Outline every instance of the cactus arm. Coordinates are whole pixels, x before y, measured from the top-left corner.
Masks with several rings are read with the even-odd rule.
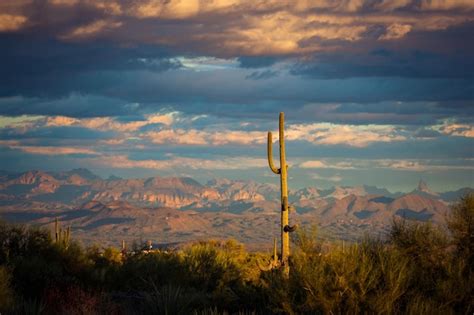
[[[259,260],[256,261],[258,268],[262,271],[268,271],[274,268],[273,264],[271,263],[270,263],[267,265],[266,266],[262,264]]]
[[[264,265],[258,258],[256,261],[258,268],[262,271],[268,271],[272,269],[277,268],[279,267],[280,263],[278,259],[277,248],[277,243],[276,238],[274,238],[273,251],[273,255],[269,262]]]
[[[68,226],[66,232],[66,240],[65,238],[66,247],[70,246],[69,245],[70,239],[71,228],[72,227]]]
[[[268,160],[269,166],[273,173],[278,174],[280,174],[280,170],[279,169],[275,167],[273,160],[272,143],[273,145],[272,138],[272,134],[269,130],[267,140],[267,150]]]
[[[287,233],[290,233],[295,231],[298,227],[297,223],[296,225],[290,226],[291,225],[287,225],[284,227],[284,231]]]
[[[274,239],[273,255],[273,261],[276,262],[278,261],[277,246],[277,242],[275,237]]]

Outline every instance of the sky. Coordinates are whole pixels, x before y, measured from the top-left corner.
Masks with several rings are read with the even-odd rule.
[[[422,178],[436,191],[449,191],[474,184],[474,0],[252,0],[143,0],[2,0],[0,6],[0,169],[15,172],[37,169],[55,171],[85,167],[104,177],[190,176],[204,183],[211,178],[251,179],[259,182],[278,183],[278,177],[268,169],[266,157],[266,135],[269,130],[277,133],[279,112],[285,112],[287,155],[291,188],[310,186],[325,188],[336,185],[374,185],[394,191],[411,191]],[[277,161],[278,148],[275,142],[274,153]]]

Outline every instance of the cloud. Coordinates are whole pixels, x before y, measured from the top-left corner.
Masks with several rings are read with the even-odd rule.
[[[108,148],[127,150],[127,148],[146,149],[166,146],[180,148],[199,146],[217,150],[228,150],[232,147],[263,147],[266,142],[266,131],[276,128],[274,121],[263,119],[243,121],[241,117],[229,117],[225,119],[209,115],[191,115],[171,109],[164,111],[134,116],[112,117],[78,118],[63,116],[36,116],[0,117],[0,139],[21,139],[21,141],[37,141],[62,142],[74,140],[86,142],[90,145],[100,146],[104,150]],[[421,145],[420,141],[425,141],[428,146],[428,151],[432,152],[430,141],[446,142],[446,136],[472,138],[472,127],[468,124],[458,124],[448,123],[423,127],[405,125],[393,126],[395,125],[315,123],[292,123],[293,115],[297,114],[297,110],[287,117],[291,118],[286,125],[286,139],[289,144],[311,152],[313,147],[319,146],[325,152],[338,149],[349,148],[345,154],[357,154],[362,149],[366,149],[367,154],[379,154],[378,151],[383,150],[389,155],[405,146],[410,146],[412,151]],[[299,114],[309,120],[313,114],[321,119],[328,119],[327,113],[337,111],[341,106],[337,104],[326,104],[312,114],[305,108]],[[300,167],[327,168],[337,168],[342,169],[352,167],[341,163],[329,163],[325,160],[319,161],[311,159],[313,164],[303,163]],[[344,115],[358,117],[358,106],[345,108]],[[417,114],[418,110],[407,106],[406,110]],[[385,111],[384,107],[379,105],[378,110]],[[397,110],[402,114],[405,107]],[[390,146],[383,148],[382,143]]]
[[[404,38],[409,31],[423,31],[445,29],[473,20],[472,14],[473,6],[469,1],[412,1],[384,1],[338,0],[334,1],[278,0],[236,1],[228,0],[218,1],[178,0],[166,1],[150,0],[137,2],[131,1],[73,1],[58,0],[46,2],[43,6],[33,6],[27,1],[13,7],[5,6],[4,28],[13,30],[32,31],[25,26],[26,30],[21,29],[22,22],[19,17],[26,19],[38,30],[46,29],[54,36],[63,40],[92,39],[102,38],[117,42],[137,45],[158,43],[188,54],[236,57],[266,56],[304,54],[340,48],[344,42],[371,40],[369,30],[380,27],[387,30],[384,39],[398,40]],[[74,13],[80,9],[81,17]],[[48,20],[40,18],[48,15]]]
[[[300,164],[299,167],[304,168],[328,168],[328,165],[324,162],[317,160],[313,160],[311,161],[307,161]]]
[[[268,67],[274,65],[278,60],[279,59],[273,56],[241,56],[237,58],[237,59],[240,65],[240,67],[245,68],[251,68],[249,69]]]
[[[432,139],[441,136],[442,134],[436,130],[435,130],[428,128],[423,128],[416,130],[413,136],[420,139]]]
[[[474,125],[460,124],[453,123],[451,124],[448,123],[440,127],[440,131],[445,134],[453,136],[459,136],[471,138],[474,138]]]
[[[298,166],[301,168],[314,169],[338,169],[345,170],[356,169],[355,165],[357,165],[358,164],[353,161],[344,161],[336,162],[329,160],[322,161],[320,160],[311,160],[300,163]]]
[[[145,135],[152,143],[159,144],[195,145],[206,145],[217,146],[233,144],[236,145],[251,145],[264,144],[266,140],[266,132],[256,131],[250,132],[229,130],[211,131],[207,131],[191,129],[187,130],[183,129],[164,129],[159,131],[154,131],[146,133]]]
[[[474,9],[474,4],[472,1],[468,0],[422,0],[421,2],[421,6],[420,6],[422,10],[446,10],[461,9],[469,11]]]
[[[390,126],[385,126],[369,125],[365,126],[343,125],[339,125],[323,123],[317,124],[302,124],[290,125],[287,129],[287,136],[288,140],[301,140],[310,142],[314,144],[333,145],[342,145],[358,147],[365,147],[376,142],[393,142],[406,140],[406,137],[397,133],[396,129]]]
[[[474,170],[474,166],[471,160],[465,159],[458,161],[453,161],[457,163],[453,163],[452,161],[421,160],[417,160],[413,159],[405,160],[385,159],[381,159],[372,161],[374,167],[379,168],[385,168],[397,170],[410,171],[422,172],[423,171],[446,171],[463,170],[470,171]]]
[[[334,182],[339,182],[344,178],[339,175],[327,176],[323,176],[316,173],[312,174],[311,173],[311,178],[317,180],[327,181]]]
[[[345,171],[350,171],[354,170],[358,171],[362,170],[367,172],[371,172],[375,169],[388,169],[402,171],[412,171],[416,172],[437,171],[474,170],[474,166],[470,159],[459,159],[455,160],[445,159],[441,160],[419,159],[392,159],[388,158],[384,159],[348,159],[342,160],[335,158],[337,159],[311,160],[303,162],[298,165],[299,168],[308,169],[331,169]]]
[[[0,146],[5,146],[11,149],[16,150],[20,150],[25,153],[37,155],[49,155],[53,156],[60,155],[75,155],[79,154],[84,155],[98,155],[98,153],[90,148],[78,147],[72,147],[50,146],[46,146],[22,145],[20,141],[11,141],[0,140]]]
[[[0,32],[8,32],[17,30],[21,28],[27,21],[27,17],[19,15],[1,14],[0,15]]]
[[[30,129],[35,127],[39,121],[43,120],[45,116],[43,116],[42,116],[21,115],[21,116],[12,117],[4,116],[0,116],[0,129],[8,128],[21,130],[19,131],[24,132],[25,132]]]
[[[422,171],[426,170],[426,166],[422,165],[419,161],[401,160],[383,160],[381,161],[376,161],[376,163],[377,167],[394,169],[401,170],[418,171]]]
[[[70,32],[66,34],[61,36],[62,39],[68,39],[68,40],[85,38],[86,37],[90,37],[99,33],[100,32],[109,31],[112,29],[120,27],[124,23],[115,21],[105,20],[98,20],[83,26],[79,26]]]
[[[407,33],[411,31],[412,27],[411,25],[406,25],[395,23],[388,26],[385,34],[378,39],[385,40],[389,40],[398,39],[404,37]]]
[[[244,157],[226,157],[222,159],[202,159],[196,158],[174,157],[164,160],[132,160],[124,155],[116,155],[114,156],[101,156],[103,157],[88,159],[92,164],[98,166],[123,169],[132,168],[157,169],[195,169],[218,170],[239,170],[265,167],[267,162],[266,159],[260,159]]]
[[[174,116],[178,113],[174,112],[171,112],[163,114],[158,113],[145,115],[144,119],[128,122],[121,122],[111,117],[107,117],[85,118],[81,119],[62,116],[53,116],[47,117],[45,125],[48,127],[69,126],[77,126],[104,131],[131,132],[136,131],[145,126],[155,124],[171,125],[174,121]]]

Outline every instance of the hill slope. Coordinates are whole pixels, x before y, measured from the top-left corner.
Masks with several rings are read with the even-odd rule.
[[[150,239],[164,243],[186,242],[198,238],[220,238],[233,237],[248,244],[268,243],[279,232],[279,188],[275,185],[225,179],[211,180],[205,186],[190,178],[182,177],[154,177],[138,179],[122,179],[114,177],[105,180],[84,169],[78,169],[66,172],[56,172],[31,171],[19,174],[0,172],[0,217],[12,221],[50,226],[56,217],[65,225],[72,225],[75,236],[87,242],[99,240],[117,244],[124,238],[128,241]],[[431,191],[426,183],[420,182],[417,188],[408,194],[392,194],[385,189],[367,186],[345,187],[339,186],[324,190],[313,187],[290,191],[290,202],[296,207],[296,212],[291,213],[291,221],[306,225],[317,225],[335,237],[350,239],[358,236],[365,232],[383,232],[394,217],[401,217],[409,220],[442,222],[451,202],[466,192],[472,192],[471,187],[452,192],[438,193]]]

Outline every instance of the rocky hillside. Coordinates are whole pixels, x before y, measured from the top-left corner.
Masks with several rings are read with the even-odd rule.
[[[87,242],[100,240],[116,244],[122,239],[137,241],[148,239],[161,243],[185,242],[199,238],[218,238],[233,237],[251,245],[268,243],[278,232],[279,186],[248,181],[240,181],[225,179],[215,179],[204,185],[190,178],[154,177],[139,179],[123,179],[115,177],[102,179],[85,169],[76,169],[68,172],[54,172],[32,171],[19,174],[0,172],[0,217],[9,221],[30,223],[49,226],[57,216],[64,225],[72,225],[75,236]],[[310,187],[290,192],[290,201],[296,209],[291,215],[293,221],[305,225],[317,225],[331,237],[351,239],[365,232],[383,232],[394,217],[402,217],[409,220],[442,222],[449,208],[449,203],[473,189],[466,188],[453,192],[438,193],[431,191],[426,183],[420,181],[418,187],[408,194],[391,193],[385,189],[367,186],[345,187],[338,186],[327,190]]]

